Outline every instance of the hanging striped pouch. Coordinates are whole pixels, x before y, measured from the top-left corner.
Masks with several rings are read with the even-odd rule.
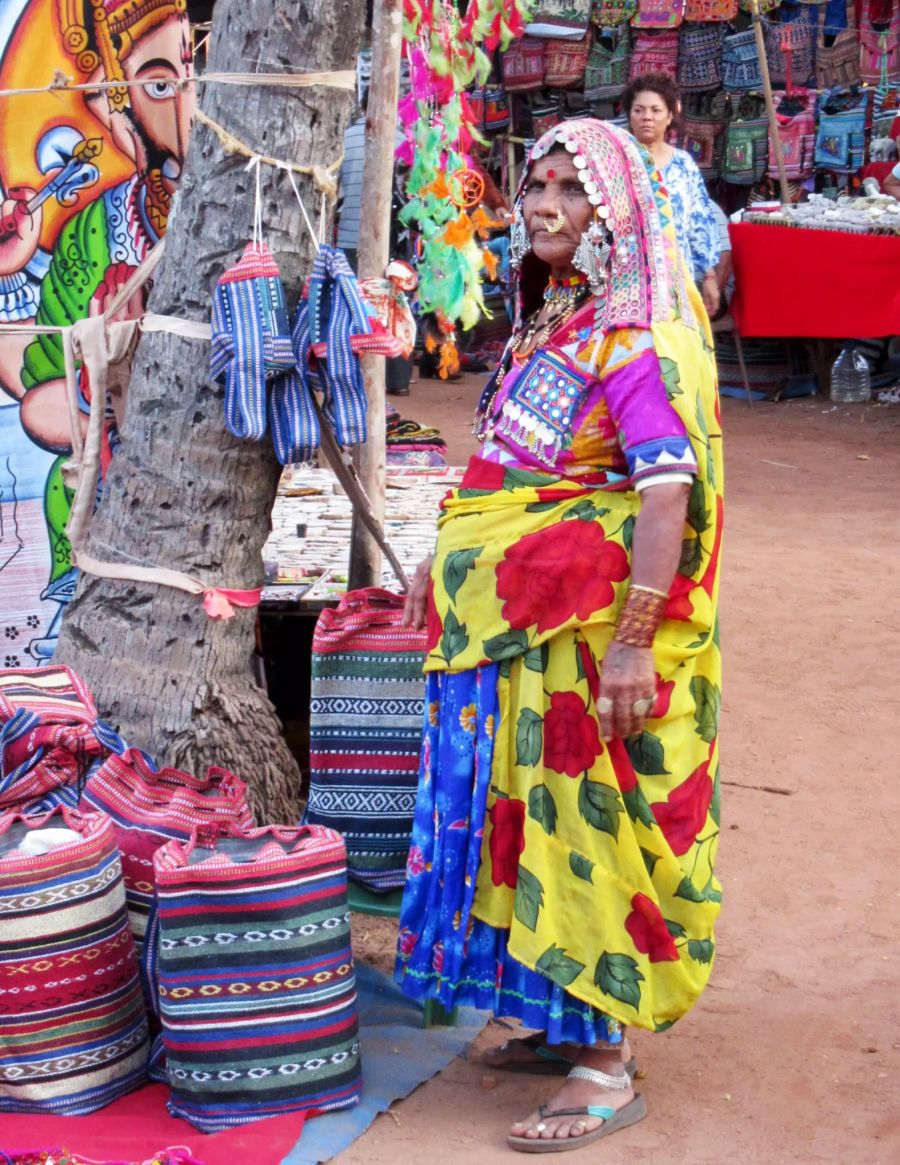
[[[166,844],[154,857],[159,925],[158,988],[171,1094],[169,1110],[207,1133],[289,1111],[322,1112],[357,1104],[360,1088],[357,1000],[351,951],[344,843],[337,832],[313,825],[296,829],[274,826],[216,840]]]
[[[148,1030],[132,936],[128,925],[121,865],[111,822],[103,815],[63,809],[37,817],[0,815],[0,1112],[90,1114],[140,1085],[146,1077]]]

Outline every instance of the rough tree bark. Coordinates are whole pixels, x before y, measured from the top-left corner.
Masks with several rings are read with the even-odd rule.
[[[239,611],[231,621],[210,622],[196,598],[168,588],[103,580],[83,575],[62,627],[57,656],[85,678],[103,715],[130,741],[167,763],[203,774],[210,763],[226,765],[247,781],[261,821],[295,821],[299,803],[299,774],[268,696],[255,683],[251,672],[256,611]],[[162,333],[145,334],[135,358],[119,453],[113,460],[86,550],[96,558],[177,568],[218,586],[250,587],[262,584],[261,549],[268,532],[279,472],[270,441],[257,444],[233,439],[224,428],[222,390],[208,381],[209,344]],[[225,153],[213,131],[197,123],[148,310],[208,321],[213,289],[222,271],[236,260],[250,236],[254,190],[245,158]],[[208,63],[210,71],[238,72],[317,71],[354,68],[366,7],[353,0],[218,0]],[[253,150],[298,164],[325,165],[341,157],[342,134],[354,102],[350,91],[210,85],[201,89],[203,111]],[[277,260],[292,308],[312,256],[312,247],[285,173],[262,167],[265,237]],[[297,177],[308,210],[318,209],[319,195],[309,179]]]

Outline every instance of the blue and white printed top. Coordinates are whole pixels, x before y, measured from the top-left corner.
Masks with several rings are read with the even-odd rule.
[[[719,235],[712,203],[697,165],[686,151],[676,148],[672,159],[661,171],[663,182],[672,202],[677,240],[695,280],[701,280],[703,275],[714,268],[720,257]]]

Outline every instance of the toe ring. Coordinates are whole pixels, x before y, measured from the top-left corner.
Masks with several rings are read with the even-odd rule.
[[[546,1130],[546,1124],[542,1121],[537,1123],[534,1127],[537,1132],[542,1133]]]

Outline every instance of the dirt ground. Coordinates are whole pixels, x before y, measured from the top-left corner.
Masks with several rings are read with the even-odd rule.
[[[787,1162],[874,1165],[900,1161],[900,887],[893,830],[900,808],[900,760],[891,740],[897,724],[898,692],[894,669],[900,656],[900,406],[840,408],[816,398],[777,404],[724,400],[727,500],[721,637],[726,667],[721,732],[724,785],[719,871],[725,894],[712,984],[694,1011],[667,1034],[634,1037],[649,1119],[570,1158],[618,1165],[638,1161],[780,1165]],[[509,1124],[552,1095],[553,1079],[489,1073],[477,1060],[482,1050],[510,1034],[490,1024],[470,1051],[382,1117],[339,1159],[342,1165],[392,1165],[399,1160],[488,1165],[515,1160],[504,1143]],[[485,377],[469,375],[454,383],[419,382],[408,400],[393,398],[403,414],[438,426],[450,443],[450,460],[460,464],[471,450],[470,417]],[[356,916],[357,952],[390,968],[394,923]]]

